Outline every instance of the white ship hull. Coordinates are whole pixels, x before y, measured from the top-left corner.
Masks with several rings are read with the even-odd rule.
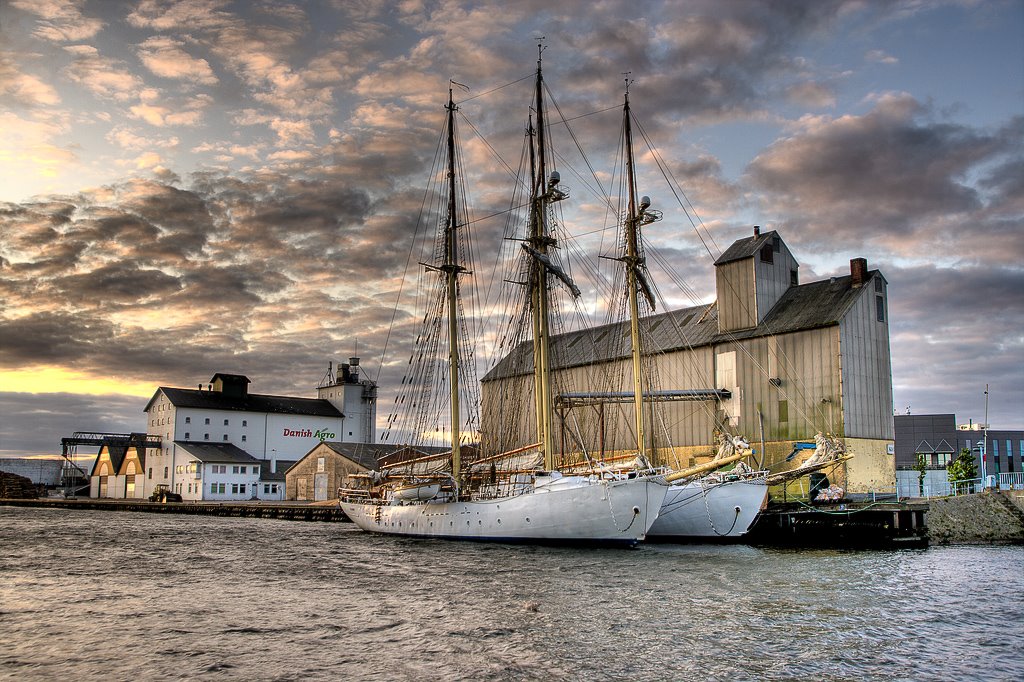
[[[648,534],[651,539],[667,540],[672,539],[736,539],[747,533],[759,514],[767,495],[767,484],[763,477],[754,479],[720,482],[694,481],[670,487],[657,519]]]
[[[565,476],[535,486],[531,491],[511,497],[453,502],[433,501],[414,503],[395,503],[341,502],[341,508],[355,524],[365,531],[409,536],[466,540],[529,543],[634,545],[643,540],[655,520],[669,486],[654,479],[604,480],[575,476]]]

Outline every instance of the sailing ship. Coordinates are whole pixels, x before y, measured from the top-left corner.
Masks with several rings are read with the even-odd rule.
[[[650,467],[659,459],[648,432],[650,426],[645,405],[679,398],[689,391],[655,391],[648,382],[651,373],[643,368],[648,354],[644,344],[642,306],[653,312],[656,306],[655,291],[647,272],[641,228],[662,218],[662,213],[651,208],[651,198],[644,196],[638,198],[628,80],[623,107],[622,131],[626,208],[622,222],[622,253],[618,258],[624,269],[632,391],[606,391],[565,394],[557,396],[564,405],[574,401],[580,404],[632,403],[632,423],[636,449],[630,454],[612,457],[610,462],[589,463],[577,468],[599,470],[619,476],[642,476],[660,473],[672,484],[658,515],[648,534],[649,539],[674,540],[734,539],[748,533],[767,499],[767,471],[755,471],[742,460],[751,456],[752,450],[744,438],[720,432],[720,445],[717,455],[708,463],[676,471]],[[732,463],[736,466],[728,471],[716,471]]]
[[[521,448],[463,462],[463,451],[473,451],[461,443],[460,383],[463,369],[472,364],[460,355],[460,335],[464,330],[458,278],[467,271],[462,260],[461,234],[469,225],[461,224],[457,183],[455,119],[456,107],[451,84],[446,109],[447,201],[436,250],[442,262],[425,267],[437,275],[443,295],[446,323],[447,349],[449,395],[444,399],[450,411],[450,450],[442,454],[423,452],[351,480],[357,484],[341,492],[340,506],[362,530],[397,535],[467,540],[566,544],[570,543],[634,545],[643,540],[657,517],[669,487],[660,476],[609,476],[601,473],[565,474],[556,469],[551,385],[549,275],[561,280],[577,297],[580,292],[551,256],[556,241],[548,227],[549,205],[564,198],[557,172],[547,173],[542,67],[540,57],[537,64],[534,109],[537,119],[536,131],[530,124],[530,193],[529,233],[521,243],[529,277],[525,283],[533,336],[534,409],[536,416],[536,441]]]
[[[721,433],[718,454],[707,464],[669,473],[665,479],[672,483],[658,516],[649,533],[651,539],[691,539],[736,538],[745,534],[753,524],[767,498],[766,471],[755,472],[741,460],[752,453],[745,438]],[[647,429],[644,402],[644,390],[642,366],[644,350],[640,324],[640,305],[642,297],[653,312],[656,304],[653,288],[648,280],[640,228],[661,219],[662,213],[651,208],[651,199],[645,195],[638,200],[628,79],[623,106],[623,135],[626,187],[628,194],[627,212],[624,223],[624,253],[620,259],[625,269],[629,314],[635,431],[638,452],[647,460],[654,460],[654,453],[648,451]],[[714,471],[736,461],[736,466],[729,472]]]

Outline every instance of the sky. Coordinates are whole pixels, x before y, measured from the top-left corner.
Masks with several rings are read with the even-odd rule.
[[[0,0],[0,455],[53,453],[72,431],[143,431],[145,405],[158,386],[196,387],[220,371],[247,375],[251,392],[312,397],[328,365],[356,354],[381,385],[381,420],[406,358],[415,315],[398,295],[441,126],[450,78],[469,88],[456,88],[475,216],[506,210],[508,177],[494,157],[516,166],[540,42],[546,82],[600,177],[612,167],[625,76],[636,115],[685,194],[691,213],[672,211],[646,235],[692,291],[671,298],[683,306],[713,300],[713,257],[757,226],[778,231],[799,261],[802,282],[848,273],[850,258],[863,257],[888,280],[894,404],[897,413],[955,413],[959,422],[986,418],[994,428],[1024,428],[1024,2],[959,0],[669,1],[452,1]],[[565,217],[582,235],[601,230],[603,217],[584,181],[563,172],[563,182],[576,185]],[[707,251],[688,218],[702,223]]]

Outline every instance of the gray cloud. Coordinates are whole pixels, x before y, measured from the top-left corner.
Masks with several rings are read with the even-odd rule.
[[[838,31],[857,32],[927,10],[918,4],[842,0],[808,3],[637,2],[409,3],[332,3],[318,9],[342,17],[334,34],[318,33],[307,5],[259,5],[250,17],[236,4],[214,0],[139,4],[127,15],[90,23],[100,39],[115,25],[130,38],[122,50],[26,44],[0,55],[0,97],[34,112],[89,92],[110,109],[74,123],[96,139],[118,139],[135,154],[192,151],[199,163],[162,161],[146,178],[125,177],[95,188],[0,205],[0,368],[12,369],[53,362],[99,377],[190,387],[220,370],[248,374],[256,392],[309,395],[329,361],[358,352],[371,375],[381,371],[383,414],[422,318],[410,310],[416,293],[407,284],[401,311],[392,312],[408,259],[430,261],[437,208],[422,205],[424,180],[436,143],[449,76],[472,86],[459,112],[479,247],[477,273],[464,284],[483,297],[508,206],[509,174],[475,136],[477,129],[510,166],[517,165],[531,83],[485,92],[530,73],[537,55],[532,33],[546,35],[545,70],[555,99],[607,182],[619,123],[624,71],[632,71],[633,107],[715,240],[710,258],[670,194],[653,188],[661,174],[644,159],[643,186],[667,217],[646,232],[672,274],[651,259],[652,276],[680,306],[693,303],[671,281],[680,275],[699,298],[712,292],[712,256],[749,232],[748,217],[781,232],[803,264],[802,279],[828,275],[833,261],[864,254],[890,281],[896,400],[938,411],[959,410],[963,387],[986,381],[1008,399],[1004,420],[1019,422],[1022,313],[1017,302],[1024,254],[1024,118],[991,128],[975,127],[910,94],[860,93],[868,110],[853,114],[832,111],[847,82],[837,67],[805,58],[807,44]],[[577,213],[566,218],[569,231],[586,233],[574,247],[594,259],[613,251],[609,212],[586,175],[571,176],[569,166],[585,167],[559,127],[558,163]],[[728,178],[720,158],[701,146],[703,124],[754,120],[784,128],[751,162],[744,177]],[[119,431],[135,406],[112,417],[92,409],[105,399],[64,395],[52,398],[61,414],[77,411]],[[779,113],[795,101],[830,111],[786,123]],[[133,112],[161,129],[158,140],[124,127]],[[44,48],[61,54],[52,84],[39,75]],[[605,284],[581,266],[574,272],[590,296]],[[134,59],[142,53],[161,81]],[[178,49],[189,59],[174,65]]]

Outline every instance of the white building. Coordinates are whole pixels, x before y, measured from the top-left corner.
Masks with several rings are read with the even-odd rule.
[[[254,499],[283,500],[284,486],[273,483],[273,495],[268,483],[267,495],[262,495],[261,475],[265,462],[257,459],[231,443],[203,443],[177,442],[175,463],[173,491],[181,495],[184,501],[221,501]]]
[[[189,500],[252,500],[255,485],[257,499],[283,499],[284,489],[277,462],[290,466],[322,441],[375,442],[376,384],[359,376],[359,358],[350,358],[349,363],[341,365],[337,378],[330,369],[318,388],[318,398],[300,398],[249,393],[247,376],[216,373],[205,388],[202,384],[196,389],[159,387],[145,408],[148,434],[160,436],[161,448],[148,450],[145,460],[144,497],[161,485]]]

